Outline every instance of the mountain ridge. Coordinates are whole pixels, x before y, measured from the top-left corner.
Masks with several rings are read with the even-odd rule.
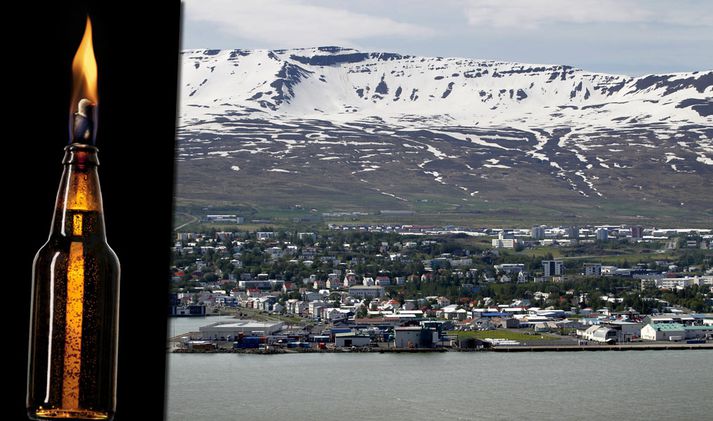
[[[712,220],[711,201],[703,196],[713,174],[713,70],[635,77],[589,72],[564,65],[527,64],[462,58],[424,57],[361,51],[336,46],[278,50],[187,50],[182,53],[181,105],[178,134],[179,199],[209,201],[205,189],[214,188],[200,172],[208,159],[225,170],[225,176],[240,184],[269,174],[270,184],[298,182],[304,188],[324,189],[324,178],[315,178],[313,174],[335,174],[341,184],[335,191],[354,190],[361,193],[338,204],[317,194],[316,207],[372,208],[365,196],[380,207],[394,205],[419,210],[429,201],[422,192],[431,190],[447,209],[476,212],[498,208],[493,203],[516,204],[532,199],[532,193],[514,187],[528,182],[553,199],[544,212],[568,213],[573,200],[586,199],[590,205],[602,205],[601,200],[614,200],[639,213],[647,207],[671,215],[693,212],[707,220]],[[215,199],[228,203],[235,200],[258,207],[266,205],[286,206],[304,201],[288,189],[277,197],[259,192],[245,194],[227,183]],[[409,183],[393,182],[401,174],[409,174]],[[181,187],[181,173],[195,181]]]

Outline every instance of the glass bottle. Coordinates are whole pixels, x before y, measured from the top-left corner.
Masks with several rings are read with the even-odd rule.
[[[99,164],[96,147],[80,143],[73,143],[66,147],[63,161],[64,169],[57,196],[53,220],[48,241],[40,249],[34,258],[27,403],[28,415],[34,419],[112,419],[115,411],[118,334],[118,312],[120,267],[118,259],[106,240],[102,201],[97,168]]]

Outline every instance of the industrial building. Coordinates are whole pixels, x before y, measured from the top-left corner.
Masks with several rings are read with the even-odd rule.
[[[250,336],[260,336],[271,335],[282,330],[284,323],[280,321],[260,322],[253,320],[236,320],[234,321],[226,321],[214,323],[199,328],[200,333],[202,338],[206,338],[237,337],[241,335]]]
[[[351,332],[346,332],[342,333],[335,333],[335,347],[359,347],[368,346],[371,344],[371,340],[370,336],[366,335],[362,335]]]
[[[641,328],[641,338],[645,340],[654,340],[652,341],[668,340],[673,341],[685,339],[686,335],[684,325],[677,323],[651,323]]]
[[[439,336],[437,330],[432,328],[419,327],[398,327],[394,328],[394,346],[397,348],[431,348],[433,344],[438,342]]]

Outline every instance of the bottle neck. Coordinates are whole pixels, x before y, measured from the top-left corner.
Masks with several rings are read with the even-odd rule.
[[[63,161],[64,169],[57,196],[53,223],[50,236],[59,236],[77,239],[81,238],[85,239],[91,237],[106,240],[105,231],[102,200],[97,168],[99,164],[96,147],[89,145],[75,143],[66,147]]]

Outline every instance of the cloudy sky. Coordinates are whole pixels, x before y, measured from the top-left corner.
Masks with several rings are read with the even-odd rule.
[[[418,55],[464,57],[536,63],[565,64],[593,71],[633,75],[713,69],[713,1],[707,0],[350,0],[185,0],[183,35],[183,48],[267,49],[335,45],[351,47],[367,51],[386,51]]]

